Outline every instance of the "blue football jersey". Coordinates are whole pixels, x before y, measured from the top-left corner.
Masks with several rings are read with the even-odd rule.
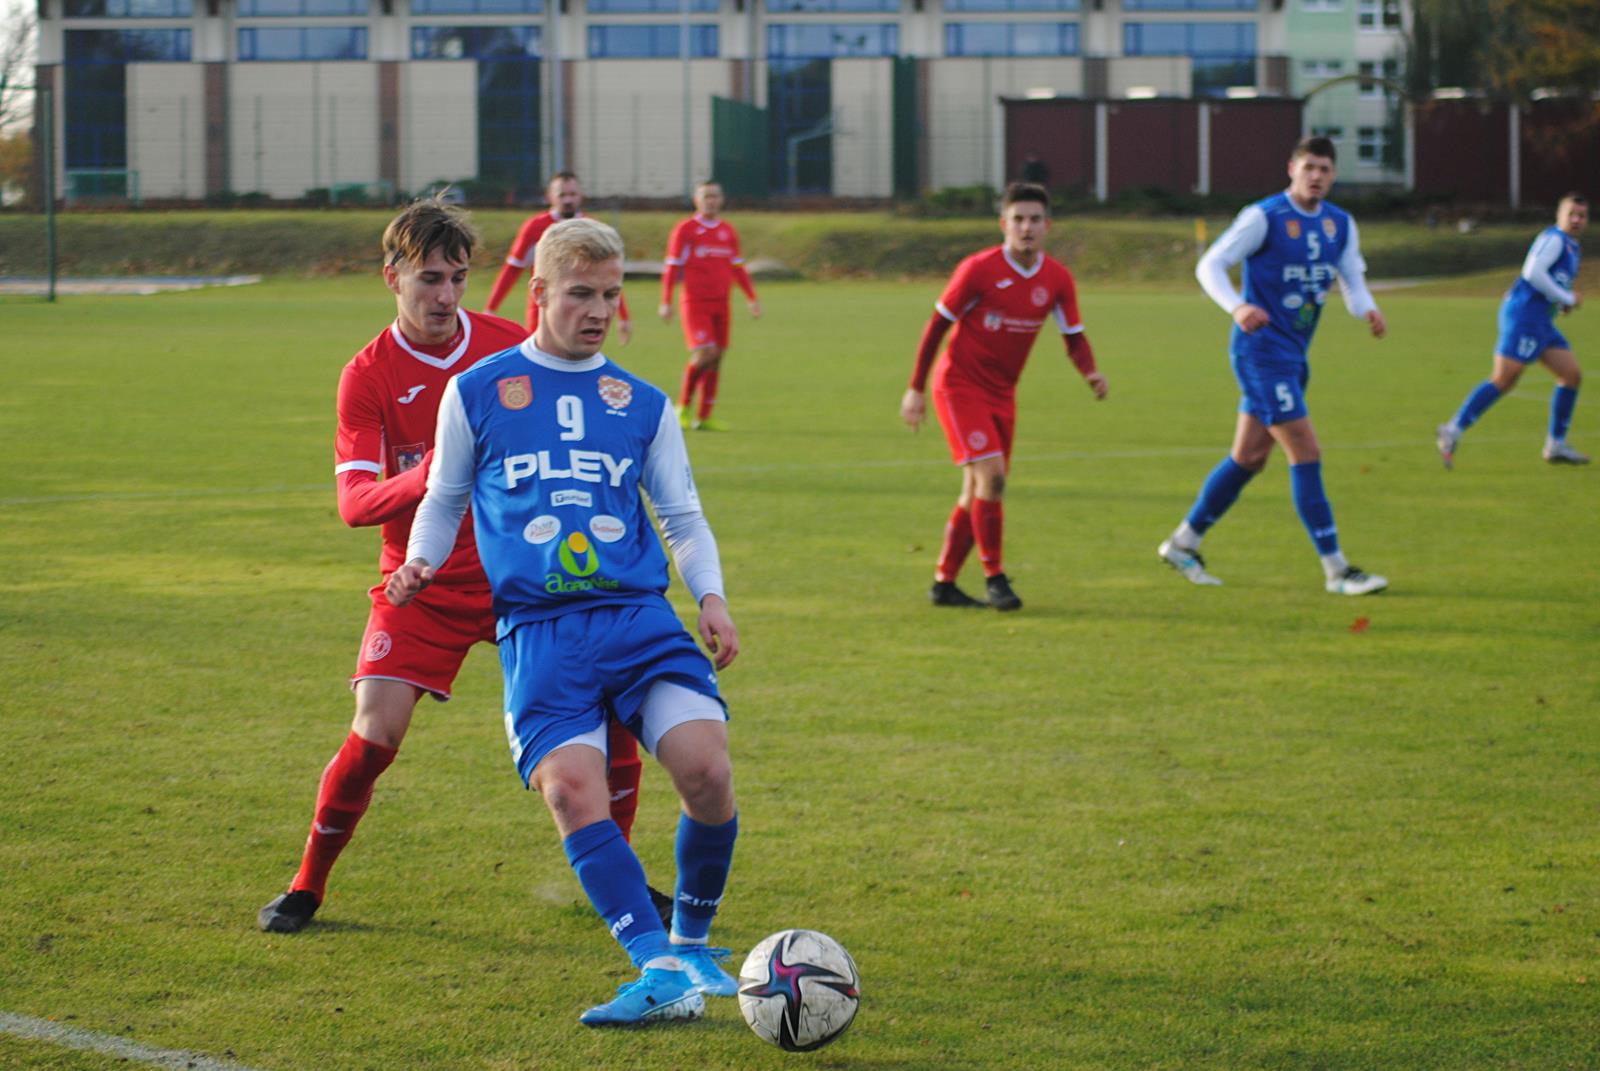
[[[548,367],[515,348],[487,358],[456,378],[456,388],[474,443],[471,504],[479,553],[492,588],[500,636],[525,621],[542,620],[601,602],[616,605],[657,603],[669,582],[667,561],[640,489],[682,500],[655,504],[664,514],[698,502],[681,444],[674,450],[651,452],[664,420],[674,421],[666,394],[600,355],[563,367]]]
[[[1502,301],[1502,318],[1511,322],[1551,319],[1560,312],[1561,307],[1520,274]],[[1530,260],[1542,243],[1552,243],[1559,247],[1559,253],[1549,269],[1549,276],[1563,289],[1570,290],[1577,276],[1580,258],[1579,242],[1553,224],[1539,234],[1530,248]]]
[[[1231,339],[1231,352],[1242,357],[1265,357],[1277,360],[1304,360],[1329,292],[1338,277],[1340,264],[1350,239],[1351,223],[1349,214],[1324,200],[1315,215],[1298,211],[1285,191],[1256,203],[1267,219],[1267,235],[1261,245],[1243,260],[1243,299],[1269,313],[1270,323],[1254,333],[1246,333],[1235,324]]]

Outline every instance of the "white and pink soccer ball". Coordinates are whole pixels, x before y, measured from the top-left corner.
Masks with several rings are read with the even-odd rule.
[[[787,1051],[812,1051],[838,1038],[852,1023],[859,1004],[859,972],[849,953],[831,937],[813,930],[789,929],[770,935],[752,949],[740,970],[738,998],[743,1017],[757,1035]]]

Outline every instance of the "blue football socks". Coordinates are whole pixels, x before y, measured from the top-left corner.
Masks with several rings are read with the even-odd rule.
[[[1203,534],[1234,504],[1245,485],[1253,478],[1256,473],[1243,467],[1228,454],[1208,475],[1193,506],[1185,520],[1196,533]]]
[[[1331,508],[1324,491],[1320,460],[1290,466],[1292,494],[1297,511],[1320,555],[1330,555],[1339,553],[1339,542]]]
[[[673,920],[673,936],[693,942],[706,940],[725,888],[738,828],[737,815],[722,825],[705,825],[682,813],[674,846],[678,871]]]
[[[1501,392],[1492,381],[1484,380],[1469,395],[1451,423],[1459,430],[1463,431],[1472,426],[1501,396]]]
[[[1562,385],[1557,385],[1554,390],[1551,400],[1549,431],[1549,438],[1558,442],[1564,441],[1571,422],[1579,390]]]
[[[563,843],[570,862],[586,894],[614,937],[623,947],[636,967],[642,967],[651,959],[671,953],[668,937],[651,902],[643,868],[615,822],[608,818],[573,832]]]

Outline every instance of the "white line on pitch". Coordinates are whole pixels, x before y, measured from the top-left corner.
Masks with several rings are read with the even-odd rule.
[[[88,1051],[175,1071],[253,1071],[241,1064],[212,1058],[189,1050],[162,1049],[140,1044],[120,1037],[64,1025],[47,1020],[0,1011],[0,1032],[73,1049]]]

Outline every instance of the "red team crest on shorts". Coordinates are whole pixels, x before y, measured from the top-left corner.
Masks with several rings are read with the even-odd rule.
[[[506,410],[520,410],[526,408],[533,399],[530,377],[525,375],[500,379],[497,383],[500,402]]]
[[[365,647],[364,656],[366,661],[373,662],[381,660],[389,654],[392,648],[392,639],[388,632],[380,630],[372,633],[369,637]]]
[[[631,384],[618,378],[602,375],[597,382],[599,395],[609,410],[622,410],[630,404],[633,394]]]

